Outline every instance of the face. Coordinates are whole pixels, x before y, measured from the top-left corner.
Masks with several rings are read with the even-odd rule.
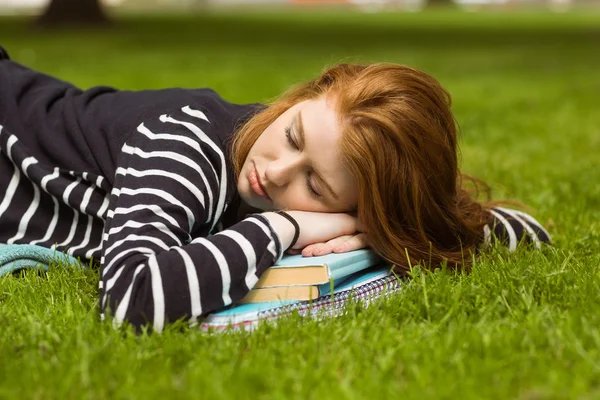
[[[322,212],[353,212],[356,208],[358,195],[356,182],[343,165],[340,158],[339,141],[341,137],[341,128],[332,100],[322,97],[298,103],[279,116],[261,135],[250,150],[238,178],[237,188],[242,199],[251,206],[263,210],[276,210],[283,209]]]

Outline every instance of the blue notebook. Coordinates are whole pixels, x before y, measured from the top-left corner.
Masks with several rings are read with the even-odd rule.
[[[401,280],[391,271],[390,264],[371,267],[353,274],[346,279],[338,286],[334,287],[334,292],[320,297],[313,301],[279,301],[233,305],[208,315],[201,323],[202,330],[221,330],[230,328],[248,330],[256,328],[261,321],[271,321],[296,311],[302,316],[316,318],[342,315],[345,310],[345,306],[350,299],[355,299],[367,306],[376,299],[393,294],[399,291],[401,287]]]
[[[337,281],[354,273],[378,264],[383,260],[371,250],[367,249],[362,249],[344,253],[332,253],[324,256],[304,257],[301,255],[284,255],[278,263],[265,271],[254,287],[256,289],[260,288],[295,285],[328,285],[331,280]]]

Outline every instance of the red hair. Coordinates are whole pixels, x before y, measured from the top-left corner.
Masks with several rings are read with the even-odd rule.
[[[450,95],[434,78],[423,72],[405,66],[390,64],[359,65],[353,64],[341,64],[330,69],[314,80],[294,87],[263,111],[252,117],[234,137],[232,153],[236,178],[252,146],[265,129],[284,112],[298,102],[324,96],[333,100],[342,128],[341,152],[343,161],[358,183],[357,217],[368,233],[369,245],[377,254],[401,270],[407,270],[412,263],[434,268],[444,261],[450,266],[468,266],[471,260],[470,253],[474,253],[483,239],[483,226],[491,221],[491,215],[484,204],[479,203],[465,186],[467,182],[474,183],[475,190],[481,182],[462,174],[458,167],[457,126],[451,110]]]

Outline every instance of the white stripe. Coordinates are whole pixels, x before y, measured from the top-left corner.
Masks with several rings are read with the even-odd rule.
[[[16,234],[12,237],[7,240],[7,244],[14,244],[18,240],[22,239],[26,234],[28,225],[39,206],[40,196],[40,191],[38,187],[34,184],[32,184],[34,192],[34,197],[27,210],[20,220],[18,229]],[[21,169],[24,175],[28,177],[27,170],[30,166],[38,162],[32,157],[27,157],[21,164]]]
[[[73,255],[75,251],[76,251],[83,248],[89,244],[93,225],[93,219],[91,215],[87,215],[88,222],[87,223],[86,231],[84,236],[84,240],[78,246],[72,247],[67,250],[68,255]]]
[[[28,179],[29,177],[27,170],[29,167],[30,166],[37,163],[37,160],[33,157],[28,157],[24,159],[21,164],[21,169],[26,177],[27,175]]]
[[[187,216],[189,230],[191,230],[195,222],[193,214],[190,208],[185,205],[179,200],[174,196],[168,192],[163,190],[151,188],[132,189],[126,188],[121,188],[121,194],[132,196],[147,194],[159,197],[165,200],[173,205],[177,206],[184,210]],[[147,209],[149,205],[144,205],[143,208]],[[163,210],[158,205],[157,207]]]
[[[277,263],[282,257],[283,255],[283,247],[279,238],[274,238],[271,233],[271,231],[262,221],[257,218],[253,217],[248,217],[245,221],[251,222],[255,224],[261,228],[267,237],[269,237],[271,241],[267,248]],[[280,254],[276,254],[276,247],[275,240],[278,240],[280,244]]]
[[[125,169],[120,167],[116,169],[116,174],[123,175],[129,175],[137,177],[156,176],[162,176],[167,177],[174,180],[179,183],[185,188],[191,192],[201,205],[204,209],[205,205],[204,196],[201,190],[198,189],[192,182],[185,178],[180,175],[173,173],[161,170],[153,169],[148,169],[143,171],[139,171],[132,168]]]
[[[34,193],[34,197],[26,212],[22,217],[20,221],[17,233],[12,237],[7,240],[7,244],[13,244],[24,237],[27,231],[27,228],[31,219],[37,210],[39,206],[40,195],[40,191],[37,186],[33,185]]]
[[[111,228],[108,233],[108,235],[112,235],[116,234],[120,232],[126,228],[144,228],[148,226],[154,226],[157,230],[173,239],[180,247],[182,244],[181,240],[164,224],[159,222],[154,222],[142,223],[135,221],[129,220],[124,224],[120,226]],[[188,236],[191,240],[191,237],[188,233]]]
[[[72,182],[67,188],[63,194],[63,200],[71,194],[69,193],[79,186],[86,188],[82,201],[78,204],[72,205],[65,201],[64,204],[68,206],[75,211],[79,210],[82,214],[87,214],[85,210],[89,204],[92,195],[97,192],[95,184],[90,182],[91,186],[83,183],[82,181],[89,182],[85,180],[89,173],[83,172],[81,177],[76,177],[76,181]],[[54,200],[55,196],[48,190],[47,186],[50,181],[60,177],[60,171],[58,167],[55,167],[52,174],[47,175],[40,181],[40,185],[43,191],[50,195]],[[76,172],[72,171],[68,171],[71,176],[76,176]],[[97,212],[98,217],[102,218],[101,211]],[[108,208],[108,202],[105,207],[103,203],[102,207]],[[39,161],[35,160],[36,164]]]
[[[0,216],[2,216],[9,206],[15,194],[20,181],[21,174],[19,169],[14,164],[14,171],[13,175],[4,195],[4,197],[0,205]],[[11,135],[8,140],[7,153],[12,162],[11,151],[12,145],[16,142],[16,138]]]
[[[0,217],[6,211],[12,201],[20,180],[20,171],[15,167],[13,175],[9,184],[2,202],[0,204]]]
[[[165,305],[164,290],[162,284],[161,272],[155,255],[153,255],[148,259],[148,264],[151,274],[152,291],[154,307],[154,330],[160,333],[163,330],[165,317]]]
[[[48,182],[59,177],[60,172],[58,167],[54,168],[54,169],[52,174],[44,176],[40,183],[42,188],[45,192],[48,192],[47,186]]]
[[[136,247],[134,248],[129,248],[118,254],[110,261],[108,265],[105,266],[102,272],[102,277],[106,277],[112,266],[119,260],[124,256],[130,253],[134,252],[138,252],[147,256],[154,254],[153,250],[145,247]]]
[[[55,248],[69,245],[73,239],[75,235],[75,231],[77,230],[77,225],[79,221],[79,214],[75,208],[72,209],[74,214],[73,218],[73,222],[70,229],[69,234],[63,243],[57,244],[52,245],[52,250],[57,250]],[[78,186],[81,181],[81,178],[76,178],[75,181],[68,185],[64,192],[62,197],[63,203],[68,205],[71,207],[74,207],[69,204],[69,197],[71,193],[76,186]]]
[[[19,140],[13,135],[9,135],[9,137],[7,140],[7,149],[6,153],[13,165],[15,165],[15,163],[12,156],[12,149],[13,145]]]
[[[523,227],[529,234],[534,244],[537,248],[541,248],[541,243],[537,235],[533,229],[521,218],[512,210],[500,207],[495,207],[495,208],[503,211],[511,216],[520,223]]]
[[[103,202],[101,206],[98,210],[96,214],[96,215],[104,221],[106,220],[106,216],[105,213],[108,208],[109,204],[109,195],[105,196]]]
[[[145,266],[142,264],[137,267],[132,277],[131,282],[125,294],[121,300],[114,315],[113,326],[118,327],[124,320],[129,306],[131,294],[136,278],[138,274]],[[106,292],[103,299],[104,309],[106,302],[108,296],[108,292]]]
[[[206,221],[210,220],[213,207],[213,197],[210,185],[201,166],[189,158],[178,153],[166,151],[156,151],[146,152],[140,149],[129,146],[126,143],[121,150],[128,154],[136,155],[144,159],[153,158],[165,158],[185,165],[197,172],[200,176],[205,186],[208,197],[209,203]],[[215,179],[217,179],[214,169]],[[203,207],[205,203],[202,201]]]
[[[258,280],[256,273],[256,254],[252,245],[250,241],[245,237],[238,232],[231,230],[226,230],[215,234],[215,236],[220,235],[229,237],[233,240],[239,245],[245,256],[247,261],[247,270],[245,279],[246,285],[249,289],[252,289]]]
[[[197,320],[202,314],[202,310],[200,290],[200,286],[195,265],[189,254],[182,249],[177,247],[173,249],[180,254],[184,263],[189,287],[191,316],[190,320],[193,322]]]
[[[78,186],[81,181],[81,178],[77,177],[76,180],[69,184],[65,190],[62,197],[63,201],[63,203],[69,205],[76,213],[76,208],[72,205],[69,203],[68,199],[72,191]]]
[[[212,254],[215,259],[220,270],[222,283],[222,299],[225,306],[231,304],[232,301],[229,293],[231,282],[231,277],[229,267],[227,261],[219,249],[215,245],[205,238],[199,237],[195,239],[190,243],[203,244]]]
[[[69,205],[73,209],[74,213],[73,221],[71,225],[68,237],[61,243],[52,245],[51,248],[54,250],[60,247],[69,245],[73,238],[77,229],[79,218],[79,213],[76,208],[70,204],[68,200],[70,195],[74,188],[78,186],[82,179],[78,177],[75,181],[68,185],[64,192],[62,197],[63,203]]]
[[[483,228],[484,232],[484,237],[483,246],[484,248],[490,245],[491,241],[491,233],[489,225],[485,224]]]
[[[91,257],[95,254],[93,253],[100,251],[102,247],[102,240],[101,240],[99,245],[95,247],[88,250],[85,254],[85,258],[88,259],[93,258]],[[103,264],[103,261],[101,261],[101,264]]]
[[[93,185],[88,187],[84,193],[84,195],[81,202],[79,206],[79,210],[80,210],[82,214],[86,214],[86,209],[89,204],[92,195],[95,191],[95,187]],[[81,185],[84,186],[85,188],[85,185]]]
[[[104,250],[105,257],[109,255],[113,250],[117,249],[124,243],[134,241],[143,241],[153,243],[155,244],[164,250],[169,250],[169,246],[159,239],[155,237],[151,236],[147,236],[134,234],[131,234],[126,236],[126,237],[115,242],[109,247]]]
[[[111,278],[106,281],[106,290],[107,292],[111,290],[114,286],[117,281],[126,268],[126,267],[125,263],[118,268],[116,272]],[[102,280],[99,281],[102,282]]]
[[[119,207],[112,212],[111,218],[113,218],[113,215],[128,215],[134,212],[141,210],[147,210],[152,212],[158,216],[166,220],[174,226],[181,228],[176,220],[171,216],[167,213],[164,212],[160,206],[153,204],[149,205],[138,205],[126,208]]]
[[[217,155],[219,156],[221,164],[220,168],[219,195],[216,212],[215,210],[211,227],[209,231],[212,231],[215,225],[221,217],[224,211],[224,205],[227,187],[227,171],[226,167],[227,165],[224,154],[221,150],[199,127],[194,124],[174,119],[165,115],[161,115],[159,119],[163,122],[169,122],[175,124],[182,125],[186,127],[202,141],[210,146]]]
[[[517,240],[516,235],[513,229],[508,220],[503,216],[499,213],[491,209],[490,212],[504,225],[509,236],[509,250],[513,252],[516,248],[517,244]]]
[[[187,145],[193,149],[201,155],[205,159],[207,163],[210,167],[213,173],[215,180],[218,181],[218,176],[213,164],[204,153],[199,143],[196,141],[187,137],[179,135],[175,135],[166,133],[156,134],[152,132],[142,123],[137,128],[138,132],[142,134],[150,139],[154,142],[158,140],[177,141],[181,142]]]
[[[543,233],[545,233],[549,240],[551,241],[551,237],[547,230],[538,222],[535,218],[528,214],[517,210],[513,210],[523,218],[526,219],[529,223],[534,225],[540,229]]]
[[[59,202],[53,195],[52,199],[54,203],[54,208],[53,217],[43,238],[39,240],[35,240],[30,242],[30,244],[35,245],[39,243],[43,243],[49,241],[52,236],[56,228],[58,222],[59,216]]]
[[[113,187],[109,196],[113,196],[115,197],[115,201],[119,199],[120,194],[120,190],[117,185],[113,186]],[[115,211],[110,209],[107,211],[106,218],[106,222],[113,218],[114,214]]]
[[[51,237],[57,225],[59,215],[59,204],[57,199],[53,196],[51,196],[54,203],[54,210],[53,217],[43,238],[39,240],[35,240],[30,243],[34,245],[48,241]],[[47,186],[48,182],[55,179],[59,176],[59,168],[55,167],[51,175],[47,175],[41,180],[40,185],[44,191],[44,192],[48,193]]]
[[[68,237],[63,242],[59,244],[55,244],[50,247],[54,250],[58,248],[56,247],[68,246],[73,239],[74,236],[78,226],[78,223],[80,214],[75,210],[74,209],[74,214],[73,221],[71,225]]]
[[[182,108],[182,111],[190,116],[202,119],[205,121],[210,123],[210,122],[206,116],[202,111],[193,109],[192,109],[189,105]]]

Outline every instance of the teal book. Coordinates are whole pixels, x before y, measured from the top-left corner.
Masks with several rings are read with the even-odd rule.
[[[256,289],[261,288],[300,285],[328,285],[331,280],[336,281],[369,267],[382,263],[382,259],[369,249],[360,249],[354,251],[343,253],[332,253],[324,256],[304,257],[301,255],[284,255],[278,263],[265,271],[254,287]]]
[[[304,301],[294,300],[275,301],[233,305],[216,312],[209,314],[201,323],[202,330],[221,330],[230,328],[246,330],[253,330],[262,321],[272,321],[296,311],[300,316],[312,318],[333,317],[341,315],[345,312],[345,306],[352,299],[358,301],[367,306],[377,299],[395,294],[401,290],[401,280],[392,272],[389,264],[381,264],[355,273],[349,276],[340,284],[335,286],[333,293],[326,294],[315,300]]]

